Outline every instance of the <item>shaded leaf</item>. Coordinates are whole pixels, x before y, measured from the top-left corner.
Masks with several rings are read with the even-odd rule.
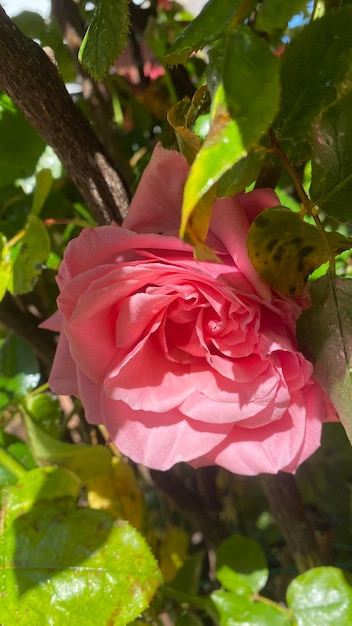
[[[301,350],[314,364],[314,376],[330,397],[334,404],[351,443],[352,443],[352,418],[351,414],[352,398],[352,382],[351,378],[352,356],[352,310],[351,306],[352,292],[352,282],[346,279],[342,280],[329,273],[312,284],[310,290],[312,301],[312,307],[302,313],[297,325],[297,334]]]
[[[190,23],[180,36],[176,40],[170,48],[165,57],[165,61],[170,65],[185,63],[192,52],[198,50],[222,37],[225,30],[235,18],[237,12],[241,4],[241,0],[211,0],[205,4],[199,15],[194,19]],[[242,19],[248,15],[255,1],[248,3],[246,15],[243,15]]]
[[[90,626],[105,623],[114,626],[123,626],[136,617],[147,607],[161,581],[161,577],[155,560],[141,535],[126,523],[117,524],[110,515],[104,512],[85,509],[70,510],[53,501],[50,506],[40,506],[17,518],[2,535],[2,548],[0,556],[0,613],[3,624],[13,624],[14,615],[18,626],[43,626],[43,607],[45,607],[45,619],[52,624],[75,623]]]
[[[130,22],[129,15],[128,0],[99,0],[91,23],[88,30],[85,35],[79,53],[79,59],[85,69],[92,75],[95,80],[102,80],[114,62],[127,44],[127,39]]]
[[[10,333],[2,343],[0,347],[0,407],[4,407],[11,402],[14,402],[25,396],[27,392],[33,390],[39,382],[40,378],[40,370],[37,358],[29,344],[24,340],[14,333]]]
[[[319,116],[313,124],[312,149],[312,179],[310,193],[312,199],[327,215],[344,222],[352,223],[351,197],[352,193],[352,121],[351,117],[352,99],[352,94],[350,94],[335,105]]]
[[[290,583],[287,592],[287,602],[289,607],[293,609],[297,626],[312,626],[312,624],[318,624],[322,626],[349,626],[352,622],[352,577],[350,573],[334,567],[318,567],[310,570],[300,575]]]
[[[240,160],[221,176],[217,184],[217,196],[220,198],[231,196],[236,194],[242,191],[254,181],[256,180],[261,170],[265,154],[264,152],[253,152]]]
[[[290,0],[290,2],[282,2],[282,0],[265,0],[260,6],[255,24],[257,31],[263,31],[268,35],[273,35],[277,37],[286,27],[291,17],[298,14],[306,8],[307,4],[307,0]]]
[[[325,238],[316,227],[303,221],[301,215],[283,207],[273,207],[265,210],[254,220],[249,230],[247,242],[248,253],[256,271],[276,289],[286,295],[300,295],[303,291],[309,275],[318,267],[329,260],[336,254],[350,248],[352,244],[352,238],[347,238],[337,232],[325,232]]]
[[[287,47],[281,58],[281,83],[282,91],[280,113],[276,122],[275,126],[281,141],[284,151],[289,154],[291,149],[291,143],[306,142],[310,132],[312,122],[318,114],[352,90],[351,74],[352,70],[352,40],[350,35],[352,27],[352,6],[346,6],[341,9],[331,12],[308,24],[296,38]]]
[[[16,108],[11,99],[5,94],[0,94],[0,188],[10,184],[17,179],[31,176],[35,169],[38,160],[44,149],[45,145],[44,141]]]

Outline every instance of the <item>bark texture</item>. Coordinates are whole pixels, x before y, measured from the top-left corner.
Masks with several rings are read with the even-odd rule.
[[[113,220],[120,224],[127,211],[129,200],[129,195],[126,184],[114,168],[102,145],[97,138],[80,109],[75,105],[67,91],[55,64],[43,50],[31,39],[25,36],[9,18],[0,4],[0,86],[12,99],[28,120],[49,145],[54,149],[70,177],[74,182],[93,213],[99,224],[109,223]]]

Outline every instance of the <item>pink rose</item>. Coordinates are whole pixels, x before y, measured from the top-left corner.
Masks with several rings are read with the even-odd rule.
[[[144,174],[122,228],[114,225],[85,230],[69,244],[59,271],[58,311],[46,325],[61,332],[49,384],[56,393],[77,395],[82,399],[88,422],[104,424],[119,449],[130,458],[149,467],[165,470],[181,460],[197,467],[215,463],[243,476],[293,470],[319,447],[322,422],[332,416],[329,401],[312,376],[313,367],[296,348],[295,322],[305,301],[298,302],[275,293],[255,271],[247,256],[246,241],[249,224],[257,213],[279,202],[271,190],[259,190],[215,202],[208,242],[222,260],[221,264],[194,260],[192,248],[177,238],[184,183],[189,169],[183,156],[158,146]]]

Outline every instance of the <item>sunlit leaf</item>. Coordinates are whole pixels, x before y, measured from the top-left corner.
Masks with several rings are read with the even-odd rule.
[[[83,40],[79,53],[79,59],[85,69],[92,75],[95,80],[102,80],[113,63],[125,47],[127,43],[127,37],[130,23],[129,14],[128,0],[99,0],[90,26]]]
[[[201,143],[199,137],[187,126],[187,117],[191,104],[191,100],[187,97],[169,109],[167,117],[169,123],[175,131],[180,152],[184,155],[190,166],[193,162],[196,155],[200,148]]]
[[[238,535],[233,535],[219,546],[216,553],[216,575],[221,584],[229,590],[238,593],[257,592],[261,590],[266,584],[268,577],[268,569],[265,555],[262,549],[258,543],[250,538]]]
[[[214,62],[217,66],[217,71],[223,79],[213,93],[211,124],[209,132],[196,157],[187,180],[185,188],[180,235],[193,244],[196,239],[204,242],[204,232],[197,231],[197,224],[192,225],[192,236],[185,236],[190,228],[188,222],[193,218],[192,214],[201,199],[228,170],[238,162],[245,159],[248,151],[256,144],[274,117],[279,101],[278,60],[261,40],[246,27],[236,27],[227,34],[220,51],[213,50]],[[238,180],[236,184],[244,189],[247,182]],[[242,174],[239,170],[232,173],[236,175]],[[209,224],[210,211],[206,219]]]
[[[27,225],[24,236],[21,240],[16,258],[12,267],[12,278],[9,288],[12,293],[19,294],[27,293],[32,290],[38,277],[41,273],[50,251],[50,240],[46,229],[42,221],[34,215],[29,215]]]
[[[53,182],[53,178],[52,173],[50,169],[43,169],[38,172],[36,176],[36,185],[34,191],[33,203],[31,213],[34,215],[38,216],[50,191]]]
[[[297,326],[297,333],[300,347],[308,359],[312,360],[314,364],[314,376],[331,398],[334,404],[351,443],[352,443],[352,418],[351,414],[352,398],[352,311],[351,307],[352,289],[352,282],[347,279],[343,280],[329,274],[312,283],[310,290],[312,301],[312,307],[302,313]]]
[[[239,594],[223,591],[216,591],[211,594],[211,598],[214,603],[218,613],[220,626],[291,626],[292,623],[286,611],[278,605],[269,605],[263,602],[254,602],[249,595],[243,594]]]
[[[1,536],[0,571],[0,613],[3,624],[11,624],[15,615],[18,626],[43,626],[43,606],[47,623],[57,624],[72,623],[93,626],[104,623],[113,626],[123,626],[139,615],[148,605],[161,581],[161,577],[156,562],[142,536],[126,523],[118,523],[106,512],[87,509],[71,509],[54,500],[50,505],[37,506],[15,519]]]
[[[111,469],[109,473],[92,476],[87,482],[87,495],[89,506],[94,509],[106,510],[110,512],[117,518],[127,520],[135,529],[141,529],[144,517],[145,510],[142,492],[135,473],[131,465],[122,461],[115,457],[111,457]]]
[[[284,207],[274,207],[263,211],[254,221],[249,229],[247,244],[249,256],[256,270],[276,289],[286,295],[298,295],[302,293],[310,273],[324,263],[328,261],[336,254],[352,247],[352,238],[347,238],[337,232],[325,232],[325,236],[315,227],[303,221],[299,213],[295,213]]]
[[[44,467],[42,468],[36,468],[26,473],[17,483],[15,488],[9,490],[4,510],[4,519],[5,527],[9,526],[16,518],[30,511],[34,505],[38,506],[44,503],[49,503],[58,498],[70,501],[73,506],[79,495],[81,484],[79,480],[74,474],[63,468],[55,467]]]
[[[11,276],[12,270],[12,265],[9,247],[8,249],[6,238],[0,234],[0,301],[3,298],[8,288]]]
[[[226,36],[222,45],[224,49],[223,82],[226,101],[231,115],[237,124],[246,150],[253,146],[268,128],[269,124],[273,121],[278,109],[280,96],[279,85],[279,60],[272,52],[267,44],[261,39],[247,26],[239,26],[230,30]]]
[[[76,474],[83,482],[95,476],[103,474],[109,474],[110,470],[111,454],[108,448],[101,445],[76,445],[62,442],[52,437],[45,432],[38,426],[34,422],[29,416],[25,416],[24,419],[29,445],[32,453],[37,463],[42,466],[55,464],[70,470]]]
[[[291,582],[287,591],[287,602],[289,607],[293,609],[297,626],[311,626],[316,623],[326,626],[349,626],[352,622],[352,577],[350,573],[334,567],[319,567],[310,570],[300,575]]]

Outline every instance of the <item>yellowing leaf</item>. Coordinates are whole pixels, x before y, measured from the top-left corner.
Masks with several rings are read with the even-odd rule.
[[[192,131],[191,129],[198,116],[208,111],[210,104],[210,96],[207,89],[204,85],[194,93],[192,100],[187,96],[178,102],[169,109],[167,117],[169,123],[175,131],[180,151],[185,157],[190,166],[192,164],[201,146],[201,142],[197,134]]]
[[[88,502],[91,508],[110,511],[117,518],[129,521],[134,528],[140,529],[142,525],[142,521],[144,512],[144,506],[143,497],[135,473],[130,465],[121,461],[115,457],[111,461],[111,473],[99,476],[95,476],[87,482]]]
[[[325,236],[315,227],[303,221],[299,213],[295,213],[284,207],[274,207],[264,211],[255,219],[250,228],[247,243],[249,257],[258,273],[276,289],[286,295],[296,296],[302,293],[310,273],[324,263],[331,260],[333,256],[347,249],[352,247],[352,238],[347,238],[336,232],[325,232]]]
[[[196,134],[186,127],[186,116],[190,106],[190,100],[187,96],[168,110],[167,119],[169,123],[175,131],[179,149],[180,151],[185,157],[190,166],[193,162],[196,155],[200,148],[200,140]]]
[[[186,242],[191,244],[194,248],[194,255],[196,259],[216,262],[220,262],[215,252],[204,243],[206,238],[212,213],[212,209],[216,196],[216,184],[202,196],[189,214],[182,213],[182,218],[180,230],[180,235]]]
[[[174,526],[170,526],[161,544],[159,551],[159,555],[160,567],[166,583],[172,581],[177,572],[182,566],[187,555],[189,540],[187,533],[181,528]]]

